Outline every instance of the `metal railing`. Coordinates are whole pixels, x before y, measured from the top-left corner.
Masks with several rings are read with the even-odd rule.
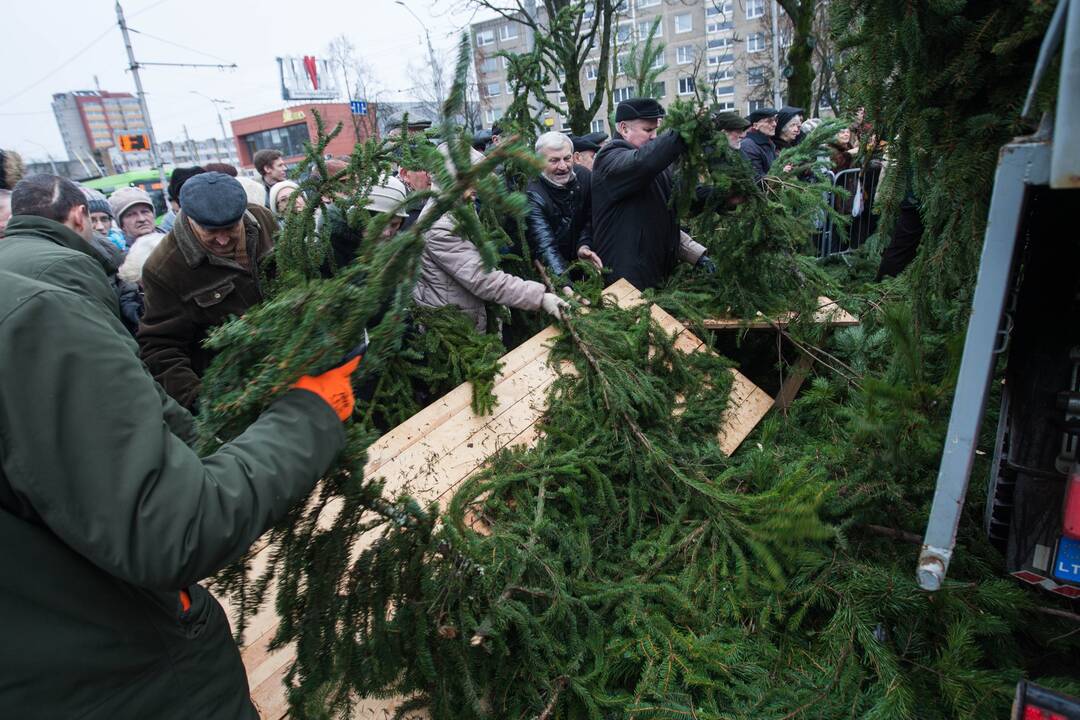
[[[827,171],[833,187],[847,190],[847,196],[834,192],[829,193],[828,202],[838,214],[852,218],[846,233],[837,228],[832,215],[826,214],[822,222],[822,227],[813,235],[813,242],[819,258],[848,253],[860,247],[876,229],[877,218],[872,212],[881,175],[882,167],[876,163],[865,170],[861,168],[851,168],[835,173]]]

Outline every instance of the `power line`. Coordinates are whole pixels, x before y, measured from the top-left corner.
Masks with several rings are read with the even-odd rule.
[[[0,101],[0,106],[5,105],[30,91],[46,80],[50,78],[69,65],[81,56],[100,41],[114,29],[111,24],[89,43],[52,70],[14,94],[7,97]]]
[[[197,54],[217,60],[227,65],[236,65],[230,61],[215,55],[188,47],[180,44],[136,29],[129,26],[128,28],[129,32],[135,33],[157,41],[166,44]],[[161,64],[165,63],[149,63],[143,62],[142,65]]]

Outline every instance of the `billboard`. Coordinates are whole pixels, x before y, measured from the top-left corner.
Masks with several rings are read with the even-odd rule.
[[[305,100],[333,100],[338,98],[338,91],[328,61],[310,56],[277,58],[282,91],[282,97],[284,101]]]

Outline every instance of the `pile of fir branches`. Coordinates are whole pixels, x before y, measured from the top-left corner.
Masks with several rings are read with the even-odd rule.
[[[706,351],[683,356],[643,309],[622,310],[598,299],[588,313],[570,312],[551,358],[574,365],[553,384],[537,446],[500,453],[453,495],[445,514],[405,497],[384,498],[378,478],[363,478],[364,449],[377,432],[369,422],[354,424],[345,453],[312,500],[274,530],[271,572],[252,588],[235,572],[225,578],[245,612],[266,582],[278,582],[279,644],[297,642],[288,689],[292,717],[348,716],[356,697],[401,695],[400,717],[424,708],[433,718],[894,718],[899,720],[1003,717],[1021,676],[1078,693],[1080,632],[1045,608],[1056,602],[1001,578],[1002,558],[982,538],[975,490],[947,583],[934,595],[918,590],[913,573],[953,391],[973,254],[943,249],[977,246],[985,221],[989,177],[960,182],[989,163],[1016,114],[1007,102],[980,116],[988,99],[1023,86],[1048,9],[1000,0],[979,4],[846,0],[838,4],[853,92],[867,105],[900,170],[921,193],[928,230],[920,260],[904,277],[878,284],[867,283],[868,257],[833,275],[829,291],[863,320],[827,339],[788,335],[819,346],[814,377],[787,414],[770,414],[732,458],[720,453],[715,437],[729,382],[726,361]],[[231,438],[294,377],[338,355],[380,311],[368,373],[387,373],[381,402],[400,402],[406,315],[424,226],[384,243],[366,243],[358,261],[328,280],[316,279],[317,255],[270,300],[214,337],[223,356],[208,384],[207,444]],[[798,247],[814,225],[818,187],[774,173],[759,194],[700,122],[699,109],[669,117],[692,148],[684,176],[749,195],[748,209],[700,218],[695,233],[722,267],[715,277],[680,272],[659,299],[685,317],[795,306],[824,281]],[[520,219],[520,202],[487,174],[515,151],[500,145],[485,162],[470,168],[461,138],[454,155],[463,177],[435,197],[438,213],[451,212],[493,265],[499,260],[488,228],[458,200],[466,184],[477,184],[486,207]],[[460,339],[427,341],[471,362],[455,376],[493,372],[492,346],[453,352]],[[810,139],[781,161],[814,163]],[[319,513],[333,499],[342,505],[331,527],[319,526]],[[349,550],[365,532],[379,536],[354,560]],[[291,238],[305,248],[315,245],[304,232]],[[936,122],[940,137],[915,132]],[[883,192],[888,224],[892,185]]]

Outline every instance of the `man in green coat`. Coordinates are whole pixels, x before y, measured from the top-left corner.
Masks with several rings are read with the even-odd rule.
[[[70,181],[50,176],[25,179],[13,192],[13,237],[0,242],[0,548],[0,610],[4,631],[0,649],[0,718],[256,718],[240,657],[221,606],[197,582],[237,559],[263,532],[308,494],[344,444],[343,421],[350,416],[353,400],[349,377],[358,360],[319,376],[302,378],[238,438],[202,459],[181,438],[191,431],[190,415],[168,400],[138,359],[136,345],[121,324],[104,272],[83,244],[90,221],[84,196]]]

